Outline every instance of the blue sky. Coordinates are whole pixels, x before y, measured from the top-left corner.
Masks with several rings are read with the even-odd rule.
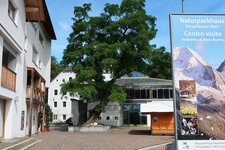
[[[225,52],[224,54],[225,46],[225,15],[174,15],[170,18],[172,18],[172,36],[173,36],[172,40],[173,47],[177,47],[184,46],[191,48],[192,50],[197,52],[203,59],[213,67],[216,69],[223,62],[225,58]],[[187,22],[183,23],[184,19],[188,20],[193,20],[200,19],[198,20],[202,22],[197,23],[191,22]],[[209,24],[209,20],[216,20],[217,22],[212,23],[211,21]]]
[[[63,51],[66,47],[68,43],[67,38],[71,32],[71,28],[72,22],[71,18],[73,17],[73,10],[74,6],[81,6],[85,3],[92,3],[92,8],[91,15],[96,16],[94,15],[98,15],[102,12],[105,3],[115,3],[119,4],[123,0],[105,0],[101,1],[97,0],[46,0],[46,1],[51,18],[57,38],[58,39],[52,42],[52,55],[56,57],[59,62],[62,59]],[[151,44],[155,44],[159,47],[160,46],[165,46],[168,52],[170,50],[170,46],[169,23],[169,14],[174,13],[181,13],[181,0],[146,0],[146,9],[147,13],[156,17],[157,19],[156,23],[158,31],[155,39],[150,42]],[[187,13],[225,13],[225,0],[184,0],[184,12]]]

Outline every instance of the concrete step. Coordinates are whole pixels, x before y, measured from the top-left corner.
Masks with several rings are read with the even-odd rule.
[[[41,141],[42,140],[33,137],[31,138],[29,138],[25,140],[11,145],[2,149],[3,150],[27,150],[36,144],[40,143]]]

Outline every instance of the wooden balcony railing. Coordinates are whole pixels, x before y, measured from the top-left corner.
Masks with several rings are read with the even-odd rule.
[[[45,94],[45,93],[38,89],[37,88],[33,90],[33,94],[32,96],[32,91],[31,86],[27,86],[26,95],[27,100],[30,100],[32,98],[33,101],[38,102],[44,102]]]
[[[5,66],[3,64],[2,68],[2,72],[1,83],[2,86],[11,90],[15,91],[16,89],[16,73],[9,69]]]

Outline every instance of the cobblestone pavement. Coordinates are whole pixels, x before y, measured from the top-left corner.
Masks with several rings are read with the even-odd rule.
[[[137,126],[132,127],[127,127],[113,128],[105,132],[90,132],[86,133],[82,132],[67,132],[65,126],[64,128],[60,127],[52,127],[48,133],[42,133],[35,135],[35,138],[41,139],[43,141],[29,149],[33,150],[65,150],[135,150],[140,149],[151,146],[170,142],[174,142],[174,136],[151,136],[150,133],[149,128]],[[152,149],[164,150],[165,146],[154,148]],[[143,149],[146,150],[148,149]]]

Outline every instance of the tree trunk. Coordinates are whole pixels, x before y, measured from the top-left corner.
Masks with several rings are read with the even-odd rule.
[[[83,126],[87,126],[92,125],[90,124],[96,122],[96,121],[101,113],[95,112],[93,112],[86,122],[81,125]],[[104,99],[102,96],[99,104],[100,105],[105,108],[106,104],[107,106],[107,100],[105,95]]]
[[[82,124],[82,126],[87,126],[92,125],[90,124],[96,122],[96,121],[100,114],[96,113],[92,113],[92,114],[88,119],[87,121]]]

